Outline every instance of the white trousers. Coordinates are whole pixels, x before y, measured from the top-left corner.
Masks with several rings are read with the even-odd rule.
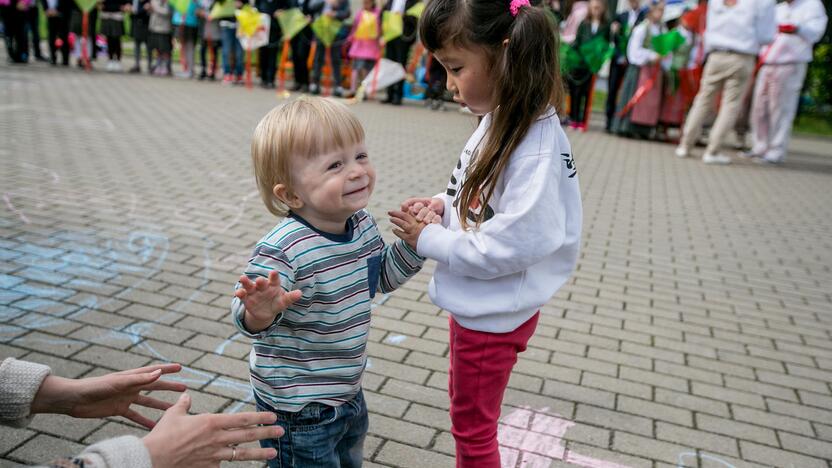
[[[798,107],[799,94],[803,84],[807,69],[807,63],[795,63],[791,64],[767,65],[761,67],[756,80],[750,118],[752,141],[752,152],[773,162],[782,162],[786,156],[794,118]]]

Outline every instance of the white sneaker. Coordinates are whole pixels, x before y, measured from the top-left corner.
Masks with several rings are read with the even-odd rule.
[[[690,156],[688,149],[685,148],[681,146],[677,146],[675,150],[675,153],[676,157],[681,158],[685,158],[689,156]]]
[[[721,154],[715,154],[705,153],[702,158],[702,161],[706,164],[712,164],[725,165],[731,163],[731,157]]]
[[[120,61],[113,61],[113,67],[112,71],[117,72],[121,72],[122,70],[122,66]]]
[[[737,156],[744,159],[755,160],[761,158],[761,155],[750,150],[748,151],[741,151],[737,152]]]
[[[108,61],[105,68],[107,72],[112,72],[113,70],[113,61]]]

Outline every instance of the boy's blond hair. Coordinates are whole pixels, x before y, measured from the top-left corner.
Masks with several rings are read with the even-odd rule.
[[[273,194],[273,188],[278,184],[284,184],[291,193],[292,187],[290,164],[293,158],[302,157],[308,158],[364,142],[364,131],[356,116],[344,105],[333,100],[319,97],[303,96],[294,101],[272,109],[260,122],[255,129],[251,145],[251,153],[257,185],[267,209],[273,214],[280,217],[287,216],[288,208]]]

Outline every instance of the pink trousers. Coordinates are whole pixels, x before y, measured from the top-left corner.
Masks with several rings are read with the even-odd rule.
[[[527,342],[535,331],[539,316],[539,312],[511,333],[490,333],[466,329],[450,317],[450,358],[449,381],[450,411],[452,431],[456,444],[456,467],[461,468],[500,468],[500,457],[497,436],[497,427],[503,396],[518,354],[526,349]]]

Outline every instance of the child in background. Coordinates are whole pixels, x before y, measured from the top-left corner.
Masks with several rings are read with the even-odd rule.
[[[426,224],[414,222],[405,225],[407,240],[385,245],[366,207],[374,187],[375,173],[364,145],[364,132],[358,119],[341,103],[317,97],[304,97],[272,110],[256,127],[251,146],[256,181],[267,210],[283,219],[258,242],[243,276],[239,278],[231,308],[233,322],[241,333],[254,340],[250,361],[251,380],[258,410],[277,413],[277,424],[285,429],[286,435],[278,439],[260,441],[263,448],[277,448],[278,457],[269,461],[270,467],[360,467],[364,442],[368,426],[368,414],[360,384],[367,361],[366,347],[370,328],[370,306],[374,295],[396,289],[421,269],[424,259],[414,253],[415,239]]]
[[[348,56],[352,61],[352,69],[351,86],[348,94],[349,98],[355,95],[358,85],[374,67],[381,54],[381,28],[380,11],[376,8],[374,0],[363,0],[363,9],[354,17],[353,27],[350,33],[350,39],[351,45],[348,52]]]
[[[236,35],[237,27],[235,12],[238,2],[241,6],[240,0],[215,0],[211,10],[210,17],[218,22],[220,31],[222,45],[223,77],[222,85],[243,85],[243,63],[244,57],[241,44]],[[232,66],[232,54],[233,56],[233,69]]]
[[[208,79],[212,81],[215,79],[221,41],[218,22],[210,17],[210,13],[213,0],[199,0],[200,2],[197,12],[198,22],[198,36],[201,42],[200,47],[200,62],[202,70],[199,76],[199,80]]]
[[[121,38],[124,34],[124,12],[129,11],[130,5],[126,0],[101,0],[101,17],[100,32],[106,37],[107,43],[108,61],[106,70],[110,72],[118,72],[122,69],[120,60],[122,55]]]
[[[260,13],[266,14],[270,17],[269,42],[258,49],[258,64],[260,68],[261,87],[272,90],[275,86],[275,80],[277,64],[277,58],[278,52],[282,43],[282,32],[277,17],[280,12],[289,8],[289,0],[256,0],[255,6]]]
[[[151,50],[155,52],[156,58],[152,73],[158,76],[169,76],[172,74],[171,63],[171,51],[172,47],[171,38],[171,8],[168,0],[151,0],[148,5],[150,13],[149,32],[150,32],[149,43]]]
[[[341,83],[341,57],[343,44],[349,32],[349,28],[342,24],[341,28],[335,38],[330,48],[330,63],[333,77],[333,95],[340,98],[344,93]],[[326,60],[325,54],[327,49],[319,40],[315,52],[313,71],[309,91],[313,94],[319,94],[322,71]],[[325,0],[322,14],[327,15],[337,20],[342,22],[349,18],[351,13],[349,0]]]
[[[128,71],[131,73],[141,73],[141,66],[142,44],[147,55],[148,72],[152,73],[152,52],[149,42],[149,4],[150,0],[132,0],[131,5],[131,31],[134,41],[134,57],[135,61],[134,66]]]
[[[605,0],[589,0],[589,12],[586,19],[579,25],[575,40],[571,45],[582,57],[581,64],[566,75],[570,94],[570,127],[586,131],[586,114],[589,96],[592,91],[591,86],[593,82],[593,74],[589,67],[580,50],[582,46],[599,37],[609,43],[611,39],[610,25],[607,16]]]
[[[184,15],[177,11],[173,12],[172,23],[176,30],[176,34],[182,46],[181,54],[184,60],[183,68],[182,72],[178,75],[181,78],[189,79],[194,77],[194,60],[198,29],[198,23],[197,10],[199,9],[198,0],[190,0],[188,3],[188,9]]]
[[[444,193],[432,198],[410,199],[390,215],[400,237],[406,236],[411,222],[441,214],[442,224],[428,224],[417,239],[417,253],[438,262],[428,290],[433,303],[450,313],[450,354],[449,385],[451,428],[456,444],[457,468],[500,468],[497,429],[503,395],[519,352],[524,351],[536,328],[540,308],[567,282],[577,263],[581,236],[582,208],[576,168],[568,141],[560,125],[555,106],[562,100],[557,38],[552,20],[541,7],[530,6],[529,0],[433,0],[427,4],[419,25],[421,41],[447,69],[448,87],[455,99],[481,118],[478,128],[467,142]]]
[[[667,27],[662,21],[666,5],[660,0],[652,0],[645,20],[633,29],[627,48],[627,58],[629,65],[620,89],[616,113],[613,122],[612,131],[626,137],[650,138],[655,132],[662,104],[663,75],[660,64],[663,58],[652,47],[651,38],[667,32]],[[647,89],[637,100],[633,98],[642,85]],[[652,83],[648,90],[647,83]]]

